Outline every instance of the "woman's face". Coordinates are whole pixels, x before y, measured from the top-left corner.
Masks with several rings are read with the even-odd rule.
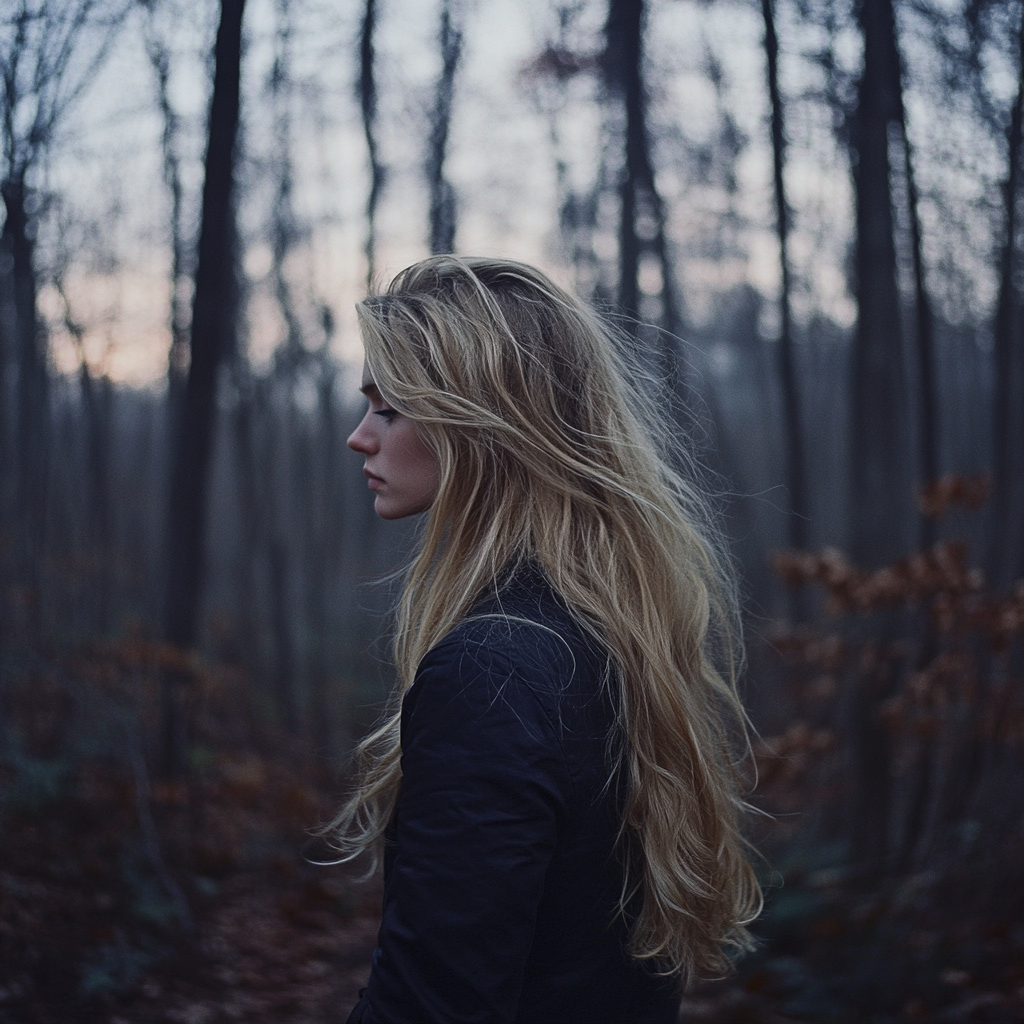
[[[380,393],[369,372],[368,368],[364,366],[361,390],[370,403],[367,412],[347,441],[348,447],[365,457],[364,472],[367,476],[369,489],[375,492],[375,511],[384,520],[398,519],[424,511],[434,502],[439,484],[439,468],[435,457],[423,440],[415,422],[390,407]]]

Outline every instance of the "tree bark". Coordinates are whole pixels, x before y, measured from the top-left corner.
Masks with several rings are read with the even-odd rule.
[[[79,378],[83,410],[86,418],[89,513],[88,518],[88,537],[92,555],[96,562],[95,614],[91,627],[104,636],[110,625],[112,541],[110,458],[110,430],[113,395],[111,380],[105,375],[94,381],[85,357],[83,343],[86,331],[83,326],[74,319],[63,286],[57,283],[65,308],[64,325],[75,340],[81,357]]]
[[[218,374],[223,361],[233,348],[236,282],[234,264],[234,159],[240,98],[241,27],[245,0],[221,0],[221,17],[215,45],[215,76],[211,103],[190,347],[191,357],[173,449],[168,509],[167,536],[168,564],[164,629],[165,640],[180,647],[193,647],[198,639],[200,602],[205,572],[204,541],[209,473],[214,431]],[[183,769],[180,694],[166,691],[163,770],[172,777]]]
[[[779,242],[781,278],[780,309],[780,333],[778,341],[778,371],[782,387],[784,432],[786,439],[786,477],[790,502],[790,514],[788,518],[788,540],[790,547],[799,550],[806,549],[808,513],[804,477],[804,460],[799,391],[794,355],[791,304],[792,287],[788,245],[789,235],[789,211],[784,184],[785,148],[784,112],[778,80],[778,40],[775,25],[773,0],[762,0],[762,13],[765,26],[765,44],[768,86],[771,114],[771,133],[773,157],[773,176],[777,234]],[[801,620],[804,616],[799,594],[794,593],[791,608],[794,620]]]
[[[930,298],[925,283],[921,224],[912,146],[908,134],[905,108],[902,102],[902,86],[901,82],[900,125],[903,148],[914,277],[916,322],[915,327],[915,347],[918,381],[918,483],[921,488],[939,476],[939,438],[937,418],[937,385],[934,361],[934,318]],[[933,517],[921,515],[919,521],[920,545],[925,548],[932,547],[936,538],[936,525]]]
[[[1024,140],[1024,16],[1022,16],[1018,42],[1019,50],[1018,89],[1012,110],[1008,134],[1007,173],[1004,185],[1004,234],[1000,257],[1000,281],[994,331],[994,380],[991,471],[993,490],[991,507],[990,546],[987,555],[987,573],[993,586],[998,587],[1010,583],[1008,550],[1013,520],[1016,469],[1020,456],[1019,425],[1012,417],[1020,398],[1019,357],[1015,350],[1020,344],[1019,294],[1014,279],[1018,265],[1016,242],[1019,194],[1021,186],[1021,151]]]
[[[453,19],[453,0],[443,0],[439,38],[442,61],[442,71],[437,84],[428,147],[426,166],[430,195],[430,253],[437,254],[454,252],[457,217],[455,190],[445,175],[444,165],[446,160],[454,93],[454,83],[462,51],[462,32]]]
[[[12,346],[18,377],[16,430],[17,467],[15,558],[19,580],[30,591],[30,628],[35,628],[38,611],[39,573],[46,517],[46,483],[49,449],[48,376],[36,305],[37,281],[34,259],[34,234],[28,209],[28,194],[23,174],[5,180],[0,188],[7,215],[0,236],[0,256],[7,271],[0,279],[3,325]]]
[[[610,0],[608,17],[605,28],[606,46],[606,74],[610,95],[623,103],[625,110],[624,164],[619,183],[620,210],[618,259],[619,263],[617,298],[618,309],[634,333],[640,313],[638,280],[641,246],[636,228],[638,191],[642,187],[646,150],[641,63],[645,6],[643,0]]]
[[[911,238],[915,296],[915,350],[917,366],[918,404],[917,414],[918,480],[919,489],[939,477],[939,444],[937,414],[938,383],[936,377],[934,353],[934,320],[931,302],[925,282],[921,224],[912,145],[910,141],[902,89],[903,73],[901,58],[899,69],[900,124]],[[924,735],[919,738],[908,773],[911,777],[911,796],[904,824],[903,844],[896,867],[899,872],[909,869],[920,841],[934,784],[934,742],[930,736]],[[931,623],[927,622],[922,628],[920,649],[917,656],[920,669],[932,661],[938,650],[938,639]],[[937,525],[934,517],[921,513],[919,517],[919,546],[924,549],[932,548],[937,538]]]
[[[172,254],[170,312],[171,345],[168,356],[168,370],[169,400],[172,411],[176,414],[181,404],[189,361],[189,329],[186,320],[181,287],[186,279],[186,245],[183,219],[184,193],[177,149],[179,130],[179,119],[171,101],[169,88],[170,74],[170,55],[168,49],[157,37],[155,28],[149,24],[146,37],[146,50],[156,78],[158,104],[162,120],[161,149],[164,181],[170,195],[171,205],[170,217]],[[146,12],[152,18],[152,8]]]
[[[384,182],[384,168],[380,161],[376,134],[377,120],[377,88],[376,84],[374,39],[377,17],[377,0],[365,0],[364,14],[361,26],[359,45],[359,97],[364,132],[369,160],[370,186],[366,202],[367,235],[364,248],[367,266],[367,287],[372,288],[375,271],[376,243],[376,212]]]
[[[909,525],[916,519],[912,510],[908,452],[907,386],[902,343],[890,179],[889,130],[900,122],[898,55],[892,0],[863,0],[858,14],[864,41],[864,62],[852,132],[856,210],[856,258],[858,319],[853,348],[853,399],[851,433],[851,553],[861,566],[888,564],[907,552]],[[868,867],[883,867],[888,856],[891,791],[891,738],[876,712],[889,694],[894,676],[885,672],[874,686],[852,695],[852,744],[856,771],[852,820],[854,858]]]
[[[86,358],[84,343],[87,332],[85,326],[75,318],[64,284],[64,268],[55,275],[54,284],[62,300],[64,326],[75,342],[80,360],[79,379],[83,411],[86,423],[88,497],[87,546],[96,563],[96,582],[94,615],[90,627],[101,635],[106,633],[110,623],[112,517],[111,513],[110,430],[113,402],[112,383],[106,373],[97,380],[93,378]]]
[[[266,630],[259,614],[260,585],[257,570],[260,557],[265,551],[268,512],[266,496],[269,491],[267,459],[256,456],[261,452],[266,414],[266,381],[254,379],[249,367],[236,357],[233,363],[236,400],[231,422],[239,514],[237,555],[235,584],[238,596],[238,615],[239,657],[253,679],[262,679],[264,675],[262,652]]]
[[[892,70],[895,77],[892,87],[898,103],[899,129],[903,155],[903,168],[906,184],[909,227],[914,279],[915,317],[914,351],[917,374],[917,467],[919,488],[935,480],[940,472],[938,409],[938,383],[936,378],[934,316],[930,297],[926,286],[920,208],[913,148],[909,135],[906,109],[903,98],[905,73],[897,29],[894,24],[893,41],[895,60]],[[922,547],[929,548],[936,540],[935,518],[921,515],[919,519],[919,540]]]
[[[278,306],[286,327],[286,335],[283,348],[284,364],[280,362],[282,351],[278,353],[278,369],[283,370],[290,386],[293,372],[306,355],[302,340],[303,330],[293,299],[292,292],[285,270],[286,260],[299,234],[293,204],[294,182],[291,143],[291,122],[289,104],[291,47],[290,0],[279,0],[278,15],[277,49],[270,88],[273,107],[276,160],[275,171],[277,178],[271,223],[272,260],[271,273]]]
[[[307,682],[306,720],[309,724],[309,738],[320,757],[336,755],[337,737],[332,688],[333,675],[331,651],[338,629],[331,629],[331,571],[339,565],[348,540],[345,517],[341,515],[344,498],[339,472],[344,460],[339,450],[341,440],[334,404],[337,367],[327,353],[332,327],[328,325],[325,347],[316,355],[317,389],[318,400],[315,420],[297,434],[292,480],[292,492],[306,496],[295,509],[300,562],[305,567],[300,576],[304,584],[303,605],[306,614]]]
[[[899,124],[900,102],[894,84],[899,81],[892,0],[864,0],[860,12],[865,58],[853,123],[854,179],[856,202],[856,259],[858,318],[853,350],[853,398],[851,444],[852,494],[857,497],[851,511],[851,554],[862,566],[887,564],[906,553],[909,545],[908,529],[914,517],[911,505],[908,447],[907,385],[900,322],[890,180],[889,129]]]
[[[617,306],[628,330],[635,336],[641,319],[640,267],[644,254],[651,253],[658,262],[660,273],[660,325],[662,332],[655,356],[666,381],[674,389],[677,383],[676,336],[680,328],[680,315],[666,233],[666,215],[662,199],[656,185],[647,120],[647,103],[643,75],[643,40],[646,12],[643,0],[610,0],[605,30],[605,79],[610,96],[622,103],[625,116],[624,163],[619,182],[620,217],[619,226],[619,264]],[[637,229],[640,219],[646,222],[642,233]]]

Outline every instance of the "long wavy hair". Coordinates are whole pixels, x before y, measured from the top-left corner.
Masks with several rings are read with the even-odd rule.
[[[612,767],[624,809],[620,846],[627,868],[620,908],[630,921],[630,951],[660,972],[689,978],[726,972],[731,950],[751,945],[747,926],[760,912],[761,895],[740,829],[747,722],[735,687],[742,651],[734,577],[707,498],[676,466],[689,465],[665,403],[657,401],[614,330],[574,297],[529,265],[507,260],[445,256],[429,258],[401,272],[385,292],[359,303],[358,314],[368,368],[383,397],[418,425],[440,466],[440,484],[398,607],[394,653],[400,684],[390,715],[358,746],[359,786],[330,829],[344,860],[378,848],[401,785],[399,703],[424,655],[458,624],[506,569],[526,560],[540,566],[555,590],[610,657],[618,718],[618,763]]]

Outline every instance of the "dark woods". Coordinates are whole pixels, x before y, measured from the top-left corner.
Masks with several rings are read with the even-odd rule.
[[[502,175],[479,169],[479,150],[503,155],[501,136],[465,141],[481,88],[476,56],[500,51],[481,31],[487,6],[440,0],[419,41],[432,58],[413,100],[397,101],[404,6],[397,0],[366,0],[319,52],[308,41],[330,30],[294,0],[227,0],[190,7],[196,111],[183,109],[181,13],[170,0],[19,0],[0,11],[0,1021],[334,1020],[361,984],[375,928],[375,890],[303,859],[306,831],[335,808],[351,743],[372,722],[386,688],[386,588],[365,586],[401,563],[409,531],[379,524],[344,440],[359,410],[347,398],[347,306],[364,285],[421,253],[473,249]],[[683,1020],[1018,1020],[1022,1008],[1024,751],[1024,340],[1020,290],[1024,9],[1004,0],[941,5],[767,0],[703,5],[613,0],[538,6],[532,37],[508,84],[543,136],[548,192],[521,191],[495,216],[509,235],[546,203],[546,260],[611,316],[667,387],[657,399],[716,470],[748,595],[750,648],[747,696],[758,739],[757,827],[768,894],[760,948],[731,981],[687,995]],[[117,59],[141,37],[156,186],[83,205],[67,167],[80,168],[90,104],[116,81]],[[164,257],[166,387],[130,387],[115,371],[108,327],[80,282],[126,279],[155,246]],[[345,237],[355,283],[345,301],[322,286],[318,232],[346,218],[309,212],[310,137],[358,169],[331,187],[357,197]],[[158,208],[160,225],[131,251],[121,240],[133,203]],[[414,196],[416,249],[396,265],[396,213]],[[315,101],[340,65],[344,79],[324,107],[349,105],[346,132]],[[737,100],[735,46],[758,71],[746,99]],[[270,351],[256,353],[266,322],[278,324]]]

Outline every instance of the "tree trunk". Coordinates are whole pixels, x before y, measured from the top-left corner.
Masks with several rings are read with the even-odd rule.
[[[66,330],[74,340],[80,357],[79,379],[83,411],[85,419],[88,510],[86,517],[86,547],[96,564],[96,586],[93,594],[94,604],[89,628],[104,636],[110,623],[111,563],[112,559],[111,484],[110,476],[111,448],[110,427],[113,403],[113,391],[110,379],[105,374],[98,380],[93,378],[85,355],[84,342],[87,333],[85,326],[74,317],[61,272],[56,275],[55,284],[64,308],[63,320]]]
[[[14,259],[6,223],[0,231],[0,532],[5,533],[11,528],[6,516],[8,509],[9,489],[12,485],[10,462],[13,452],[8,447],[15,433],[15,411],[10,401],[11,393],[8,384],[17,359],[17,314],[14,302]],[[4,198],[0,187],[0,199]]]
[[[364,250],[367,264],[367,286],[372,289],[375,270],[376,240],[376,212],[384,182],[384,169],[380,161],[376,136],[377,116],[377,91],[375,73],[375,59],[374,38],[377,16],[377,0],[365,0],[364,16],[362,21],[359,44],[359,91],[360,105],[370,167],[370,186],[366,203],[367,233]]]
[[[266,630],[259,612],[260,587],[257,570],[260,556],[265,550],[268,487],[266,460],[257,458],[257,452],[261,450],[263,423],[266,413],[265,382],[254,379],[248,366],[237,355],[234,361],[236,401],[231,420],[239,516],[236,573],[238,612],[239,657],[253,679],[264,679],[263,649]]]
[[[437,84],[428,147],[426,166],[430,195],[430,249],[433,254],[452,253],[454,249],[457,220],[456,198],[454,190],[444,173],[453,102],[455,77],[461,57],[462,45],[462,30],[453,23],[453,0],[443,0],[439,40],[442,59],[442,71]]]
[[[889,128],[899,124],[900,102],[893,85],[899,81],[892,0],[864,0],[860,13],[866,58],[858,92],[858,105],[853,124],[858,319],[853,349],[852,493],[859,497],[852,509],[851,550],[856,561],[863,566],[887,564],[906,553],[911,514],[909,489],[907,394],[897,281],[889,159]]]
[[[861,566],[888,564],[908,551],[908,528],[913,521],[908,464],[907,386],[901,335],[890,181],[889,128],[899,123],[900,101],[893,84],[900,82],[892,0],[863,0],[859,14],[864,41],[864,62],[853,129],[858,320],[853,347],[853,401],[851,431],[851,552]],[[856,778],[852,821],[854,858],[867,865],[881,866],[888,855],[891,777],[890,738],[876,711],[889,694],[891,672],[870,690],[853,695],[852,737]]]
[[[168,511],[167,538],[168,566],[164,631],[169,643],[190,648],[198,642],[199,610],[204,575],[204,540],[209,470],[214,432],[218,374],[225,357],[233,349],[236,284],[234,278],[234,154],[239,115],[241,28],[245,0],[221,0],[221,18],[215,46],[215,75],[211,105],[191,336],[191,359],[173,448]],[[166,701],[164,771],[173,776],[182,771],[182,730],[173,719],[180,713],[180,698]]]
[[[110,564],[111,560],[110,471],[110,433],[109,429],[112,400],[111,381],[105,376],[98,381],[93,379],[84,358],[80,370],[80,383],[88,433],[88,460],[90,523],[90,537],[92,552],[97,561],[97,580],[94,626],[100,635],[106,634],[110,624]]]
[[[784,113],[778,81],[778,45],[772,0],[762,0],[762,11],[765,27],[765,41],[768,87],[771,112],[771,130],[776,224],[779,243],[781,278],[780,311],[780,333],[778,341],[778,371],[782,387],[784,430],[786,441],[786,477],[790,502],[790,514],[788,518],[788,540],[790,547],[799,550],[806,549],[808,513],[804,475],[804,460],[799,391],[794,356],[791,307],[791,276],[788,247],[789,229],[789,212],[784,185],[785,151]],[[794,592],[791,609],[793,618],[798,621],[805,617],[799,593]]]
[[[661,336],[655,346],[655,360],[667,384],[673,389],[677,384],[677,365],[676,336],[680,328],[680,315],[666,233],[666,216],[663,202],[656,185],[647,124],[647,105],[643,77],[643,40],[646,12],[643,0],[610,0],[605,30],[605,77],[610,96],[622,103],[625,115],[624,163],[619,182],[620,217],[619,228],[619,265],[617,305],[629,331],[636,336],[642,315],[640,270],[643,257],[649,253],[657,260],[661,279],[659,292]]]
[[[16,527],[15,504],[16,500],[13,439],[16,435],[15,408],[10,400],[13,396],[9,383],[13,375],[17,356],[17,319],[14,301],[13,258],[6,230],[0,230],[0,546],[0,648],[0,655],[11,628],[7,599],[15,568],[11,561],[13,536]]]
[[[638,275],[640,265],[641,245],[637,232],[638,192],[642,186],[646,147],[641,69],[643,28],[645,15],[644,0],[610,0],[608,17],[605,28],[606,46],[606,75],[611,96],[623,103],[625,110],[624,166],[620,175],[619,188],[620,211],[618,256],[619,266],[617,297],[618,310],[628,323],[628,329],[635,334],[640,312]]]
[[[987,571],[993,587],[1004,586],[1010,582],[1011,557],[1007,549],[1019,539],[1011,536],[1014,520],[1014,489],[1020,455],[1019,426],[1012,412],[1019,407],[1020,386],[1017,348],[1020,344],[1020,325],[1018,313],[1018,294],[1014,279],[1018,266],[1016,242],[1018,196],[1021,186],[1020,162],[1024,128],[1024,15],[1019,32],[1019,81],[1008,133],[1007,175],[1004,186],[1005,224],[1000,263],[1000,280],[994,334],[994,389],[991,472],[993,487],[991,508],[990,547],[987,556]]]
[[[48,376],[36,307],[37,282],[34,261],[34,236],[27,207],[28,193],[22,176],[7,179],[0,188],[7,215],[0,236],[0,257],[9,269],[2,298],[4,323],[12,343],[18,374],[18,396],[15,442],[17,451],[15,553],[16,571],[21,585],[29,591],[29,627],[34,633],[38,626],[40,572],[46,514],[46,484],[49,448]]]
[[[289,104],[290,82],[290,0],[279,0],[277,46],[273,75],[271,79],[271,100],[273,105],[277,180],[271,222],[272,263],[271,272],[276,300],[287,330],[283,349],[288,361],[277,366],[287,377],[286,384],[290,387],[294,370],[305,354],[302,338],[303,332],[285,270],[286,261],[298,235],[293,201],[294,181],[291,157],[291,124]]]
[[[170,217],[172,254],[170,312],[171,345],[168,357],[169,402],[175,416],[180,407],[189,363],[189,332],[182,295],[182,286],[186,279],[186,259],[183,215],[184,193],[177,150],[179,130],[179,119],[170,98],[170,54],[167,47],[158,39],[154,28],[149,24],[146,36],[146,50],[156,78],[158,104],[162,120],[161,149],[164,181],[170,195],[171,205]],[[146,13],[152,18],[152,7]]]
[[[346,538],[344,518],[340,514],[338,469],[343,457],[339,451],[338,427],[333,398],[336,373],[334,366],[326,358],[320,368],[318,413],[319,431],[307,440],[307,463],[303,468],[308,479],[311,498],[306,509],[305,526],[307,573],[307,600],[310,641],[309,705],[313,741],[322,756],[336,756],[336,728],[331,701],[330,619],[328,613],[330,569],[338,565]]]
[[[921,225],[913,149],[909,136],[906,108],[903,99],[904,72],[898,37],[894,32],[896,54],[894,90],[899,104],[899,128],[902,147],[914,282],[915,306],[915,353],[917,376],[917,465],[919,489],[939,476],[939,442],[937,418],[938,385],[935,368],[934,316],[925,280]],[[911,796],[908,802],[902,838],[902,846],[896,866],[899,871],[910,870],[924,828],[935,781],[934,742],[930,736],[921,735],[908,770]],[[923,668],[932,661],[938,650],[937,636],[930,622],[926,622],[921,628],[921,644],[917,656],[918,667]],[[935,543],[937,534],[935,517],[919,514],[918,544],[927,550]]]
[[[930,298],[925,284],[920,215],[912,148],[908,135],[905,109],[901,101],[900,110],[900,124],[903,147],[914,276],[916,321],[915,328],[915,349],[918,379],[918,483],[920,488],[936,479],[939,474],[938,430],[936,397],[937,385],[934,362],[934,319]],[[928,548],[934,544],[936,537],[936,525],[933,517],[921,515],[919,531],[921,547]]]

